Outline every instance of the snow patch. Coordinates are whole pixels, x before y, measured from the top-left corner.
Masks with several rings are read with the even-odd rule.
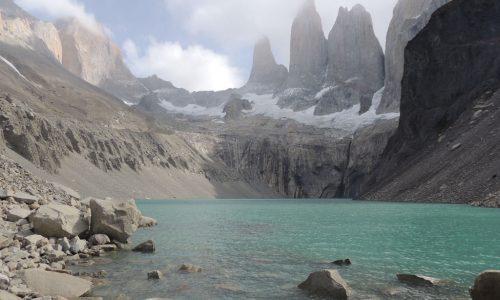
[[[182,107],[176,106],[170,102],[165,100],[161,100],[160,105],[161,106],[168,111],[176,113],[194,116],[203,116],[220,117],[224,116],[223,110],[224,104],[220,105],[220,106],[208,108],[206,107],[194,104],[190,104],[186,106]]]
[[[320,116],[314,115],[315,106],[303,111],[297,111],[287,108],[281,108],[278,104],[279,98],[275,97],[271,94],[259,95],[250,93],[243,95],[243,99],[246,99],[253,103],[252,109],[243,111],[248,115],[259,115],[277,119],[287,119],[294,120],[300,123],[321,128],[334,128],[353,133],[360,128],[372,124],[378,120],[399,118],[399,113],[377,114],[376,111],[380,104],[384,89],[383,88],[374,94],[371,109],[365,113],[359,116],[360,106],[359,104],[343,111],[327,115]],[[209,108],[193,104],[182,107],[175,106],[170,102],[162,100],[160,105],[167,110],[173,112],[187,115],[198,116],[224,117],[223,111],[224,104],[216,107]]]
[[[22,78],[27,81],[30,82],[15,66],[15,65],[2,56],[0,54],[0,59],[6,64],[13,70]]]

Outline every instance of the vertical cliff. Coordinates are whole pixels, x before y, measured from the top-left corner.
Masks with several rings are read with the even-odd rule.
[[[409,41],[413,39],[424,27],[428,22],[434,11],[451,0],[399,0],[394,10],[392,19],[388,30],[386,43],[385,60],[385,88],[382,100],[377,112],[382,113],[399,111],[401,95],[401,81],[403,77],[404,67],[404,51]]]
[[[372,199],[444,202],[464,203],[474,201],[482,201],[500,190],[498,171],[500,167],[500,135],[498,131],[500,124],[500,49],[500,2],[493,0],[454,0],[439,9],[432,17],[428,24],[408,45],[405,52],[405,65],[401,92],[401,119],[397,132],[390,141],[372,179],[371,190],[365,197]]]

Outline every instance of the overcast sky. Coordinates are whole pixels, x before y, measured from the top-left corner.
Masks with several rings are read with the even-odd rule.
[[[216,90],[241,86],[246,80],[251,68],[253,44],[261,35],[266,35],[270,38],[277,61],[287,66],[289,62],[289,48],[291,24],[303,0],[100,0],[15,0],[20,6],[41,19],[52,20],[63,17],[76,17],[90,28],[96,28],[97,22],[102,23],[108,33],[123,50],[126,61],[134,74],[140,77],[156,74],[178,86],[193,90]],[[340,6],[352,7],[359,2],[372,14],[376,34],[384,49],[386,34],[396,0],[316,0],[317,7],[322,19],[326,36],[334,24]]]

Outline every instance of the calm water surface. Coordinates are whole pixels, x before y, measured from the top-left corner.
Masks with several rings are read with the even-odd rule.
[[[500,269],[500,210],[452,205],[404,204],[344,201],[303,200],[208,200],[204,201],[137,201],[142,213],[158,220],[160,226],[138,232],[134,237],[134,244],[153,238],[157,244],[157,252],[153,254],[142,254],[127,252],[112,254],[113,262],[99,263],[85,270],[107,270],[110,284],[96,289],[95,294],[110,299],[120,294],[126,294],[132,299],[162,298],[179,299],[265,299],[307,299],[312,297],[297,289],[296,285],[305,279],[310,272],[327,268],[337,268],[354,291],[353,299],[466,299],[468,288],[477,274],[486,269]],[[395,274],[404,272],[421,274],[451,280],[447,287],[415,289],[396,282]],[[200,274],[181,274],[176,271],[181,263],[191,263],[204,268]],[[146,272],[160,269],[166,275],[161,281],[148,281]],[[349,257],[354,263],[348,267],[334,267],[328,262]]]

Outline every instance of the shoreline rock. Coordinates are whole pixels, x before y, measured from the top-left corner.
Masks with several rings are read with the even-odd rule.
[[[397,274],[397,278],[400,282],[415,286],[437,286],[442,285],[446,282],[443,280],[427,276],[410,274]]]
[[[298,285],[298,288],[305,290],[313,294],[321,296],[326,296],[332,299],[346,299],[350,296],[352,292],[348,285],[336,270],[323,270],[317,272],[311,273],[305,281]]]
[[[472,300],[491,300],[500,299],[500,270],[488,270],[483,272],[476,278],[473,286],[470,290],[470,295],[472,298]]]

